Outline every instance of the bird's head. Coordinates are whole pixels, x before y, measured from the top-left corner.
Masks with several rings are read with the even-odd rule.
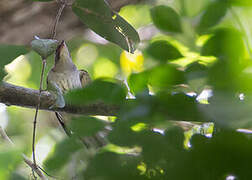
[[[59,45],[56,50],[55,59],[55,63],[67,61],[72,61],[70,55],[69,51],[66,44],[64,40],[59,44]]]

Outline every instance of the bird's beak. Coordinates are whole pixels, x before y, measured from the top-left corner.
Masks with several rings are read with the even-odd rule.
[[[66,44],[64,40],[59,44],[59,45],[56,50],[55,61],[56,62],[58,62],[60,60],[64,60],[66,58],[70,57],[70,55]]]
[[[63,47],[67,45],[66,44],[64,40],[58,45],[58,46],[56,50],[56,52],[60,52]]]

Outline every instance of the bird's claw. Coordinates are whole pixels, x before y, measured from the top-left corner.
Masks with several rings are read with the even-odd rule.
[[[49,108],[49,109],[58,108],[64,108],[65,106],[65,101],[63,95],[60,93],[50,92],[54,97],[55,101],[54,104],[52,104]]]

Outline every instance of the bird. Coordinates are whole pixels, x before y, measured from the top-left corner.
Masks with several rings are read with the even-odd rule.
[[[58,46],[55,53],[55,58],[54,65],[49,72],[47,76],[47,90],[56,98],[55,104],[51,108],[55,107],[59,108],[63,108],[65,105],[65,103],[63,95],[70,90],[87,87],[86,86],[91,83],[91,79],[89,73],[85,70],[78,70],[76,66],[73,62],[69,51],[65,41],[63,40]],[[100,137],[105,135],[99,133],[93,137],[86,137],[82,138],[82,142],[84,143],[87,148],[91,146],[101,147],[106,144],[102,137]],[[71,137],[72,133],[66,126],[64,120],[65,115],[55,111],[55,114],[60,124],[67,135]]]

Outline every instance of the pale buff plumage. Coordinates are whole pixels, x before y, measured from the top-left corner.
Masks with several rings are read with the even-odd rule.
[[[78,70],[74,63],[73,63],[69,52],[65,42],[63,40],[62,42],[58,47],[56,51],[54,67],[49,71],[47,78],[47,85],[48,89],[51,93],[55,95],[56,98],[61,98],[60,103],[59,103],[54,106],[60,107],[60,108],[65,106],[65,103],[62,95],[68,91],[74,89],[85,87],[87,85],[91,82],[91,79],[87,71],[83,70]],[[105,144],[104,140],[101,139],[100,136],[95,136],[93,137],[86,137],[83,139],[83,143],[88,147],[93,146],[100,146]],[[70,137],[71,133],[71,132],[68,131],[62,119],[66,119],[66,114],[60,114],[59,112],[55,112],[56,116],[59,121],[59,122],[65,131]]]

